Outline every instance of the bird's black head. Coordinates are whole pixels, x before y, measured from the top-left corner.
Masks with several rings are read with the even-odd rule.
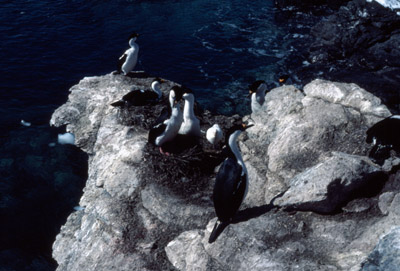
[[[227,136],[226,138],[228,139],[231,134],[232,134],[236,131],[244,131],[249,128],[255,125],[253,123],[241,122],[237,122],[228,130],[226,134]]]
[[[165,83],[166,81],[165,80],[158,77],[157,77],[152,81],[155,82],[159,82],[161,85],[161,83]]]
[[[174,91],[175,95],[175,101],[176,103],[180,101],[181,100],[184,93],[182,87],[176,85],[172,87],[170,91]]]
[[[135,32],[133,32],[129,37],[128,41],[132,39],[133,38],[138,38],[139,36],[139,34]]]
[[[177,102],[180,101],[185,93],[192,93],[192,90],[186,87],[182,86],[177,86],[177,85],[173,87],[172,86],[172,90],[175,92],[175,99]]]
[[[252,93],[256,93],[258,88],[259,88],[261,84],[265,84],[266,82],[263,80],[258,80],[254,82],[250,85],[249,86],[249,94],[251,95]]]

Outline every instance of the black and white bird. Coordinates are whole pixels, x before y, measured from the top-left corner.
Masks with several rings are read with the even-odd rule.
[[[219,125],[220,124],[215,124],[207,130],[206,135],[206,139],[215,147],[223,138],[223,132]]]
[[[373,147],[369,153],[369,157],[382,162],[387,158],[389,158],[391,150],[395,150],[398,153],[400,153],[400,115],[393,115],[380,121],[375,124],[367,130],[367,134],[366,143],[372,143]]]
[[[267,86],[264,80],[257,80],[249,86],[249,95],[251,95],[251,107],[252,113],[257,113],[261,108],[265,101],[265,95],[267,90]]]
[[[132,33],[129,37],[129,42],[130,48],[127,50],[125,52],[119,59],[118,64],[118,72],[123,72],[125,76],[126,75],[130,73],[135,67],[137,63],[138,58],[139,48],[138,44],[135,42],[136,40],[139,36],[140,35],[136,33]]]
[[[163,110],[160,116],[149,132],[148,141],[156,146],[160,147],[160,152],[163,154],[162,145],[174,139],[177,135],[183,121],[183,116],[181,111],[179,102],[182,98],[182,88],[175,86],[170,90],[169,96],[169,101],[171,109],[170,115],[167,110]]]
[[[199,137],[201,136],[200,123],[199,119],[195,116],[194,111],[194,101],[195,101],[193,93],[187,92],[188,88],[183,91],[185,92],[182,97],[184,99],[183,120],[182,124],[179,130],[179,134],[183,135]]]
[[[162,91],[160,85],[165,81],[159,78],[157,78],[152,81],[151,88],[146,90],[140,89],[135,89],[126,94],[119,100],[110,104],[115,107],[132,106],[130,105],[137,106],[141,106],[150,104],[158,102],[162,96]]]
[[[214,206],[218,219],[209,238],[210,243],[216,239],[216,234],[219,224],[224,223],[229,223],[238,210],[247,193],[248,187],[248,173],[236,141],[241,132],[254,125],[236,125],[230,129],[227,134],[228,141],[227,145],[228,151],[228,156],[222,164],[217,174],[213,192],[213,198]]]

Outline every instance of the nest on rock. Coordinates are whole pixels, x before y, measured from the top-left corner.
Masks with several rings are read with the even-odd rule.
[[[161,101],[155,104],[152,104],[140,106],[125,106],[121,108],[117,108],[118,112],[117,117],[119,123],[126,126],[139,126],[145,129],[150,130],[156,120],[160,114],[163,108],[169,107],[168,97],[164,97]]]
[[[159,148],[148,143],[144,151],[144,158],[145,162],[141,168],[141,172],[142,178],[148,181],[159,183],[161,185],[168,188],[173,192],[185,198],[192,198],[192,195],[203,196],[210,196],[212,192],[215,168],[221,163],[225,157],[221,149],[223,145],[224,140],[217,146],[212,146],[203,134],[201,138],[186,137],[178,135],[176,139],[163,145],[163,150],[172,153],[168,156],[160,153]],[[125,106],[115,109],[119,111],[117,117],[119,123],[128,126],[141,127],[149,131],[161,113],[164,108],[170,108],[168,96],[164,94],[160,102],[154,104],[139,106]],[[230,117],[219,115],[213,115],[208,111],[203,111],[199,105],[195,103],[194,110],[196,115],[200,120],[201,126],[201,130],[205,131],[217,122],[223,130],[227,130],[236,122],[241,120],[241,117],[237,115]],[[181,105],[183,111],[183,102]]]
[[[149,181],[157,183],[169,189],[176,194],[184,198],[191,198],[192,195],[201,196],[197,194],[211,196],[210,192],[213,186],[213,179],[215,167],[219,165],[224,158],[220,150],[210,151],[204,151],[200,145],[195,145],[190,148],[182,150],[178,153],[172,153],[169,155],[161,154],[158,148],[150,144],[147,144],[144,153],[145,165],[142,169],[142,174],[143,178]]]
[[[176,194],[187,199],[195,195],[199,197],[205,196],[210,197],[214,183],[215,171],[216,167],[220,165],[226,157],[225,153],[222,149],[223,141],[217,146],[212,146],[207,140],[204,135],[200,138],[188,137],[179,135],[173,140],[163,145],[163,151],[170,152],[170,156],[160,153],[159,148],[151,144],[147,144],[144,151],[145,166],[141,168],[143,178],[149,181],[155,182],[169,189]],[[240,120],[240,116],[229,117],[220,115],[214,116],[207,110],[201,115],[201,130],[205,131],[215,123],[219,124],[223,130],[227,130],[236,122]]]

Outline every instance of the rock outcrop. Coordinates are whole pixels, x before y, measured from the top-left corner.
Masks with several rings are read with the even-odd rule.
[[[53,256],[59,264],[58,270],[323,270],[390,270],[396,266],[398,250],[390,245],[398,243],[398,231],[391,230],[400,223],[400,214],[397,207],[400,197],[400,176],[398,159],[392,157],[381,167],[371,162],[367,156],[370,146],[365,143],[366,129],[391,113],[375,96],[355,85],[316,80],[305,86],[303,91],[291,86],[283,86],[269,91],[259,114],[250,116],[255,125],[240,137],[240,146],[249,174],[250,185],[248,195],[234,220],[222,232],[214,243],[208,244],[208,238],[216,220],[211,199],[215,166],[222,161],[205,151],[209,147],[203,142],[203,148],[188,154],[174,154],[169,157],[161,156],[155,147],[147,144],[147,129],[136,123],[121,121],[121,115],[127,116],[109,105],[132,87],[147,87],[153,78],[131,78],[111,74],[105,76],[86,78],[72,88],[67,103],[55,111],[50,124],[57,126],[67,125],[67,131],[74,133],[77,146],[89,154],[89,175],[80,204],[82,208],[70,215],[53,245]],[[225,117],[213,118],[206,111],[202,117],[202,130],[216,122],[224,122],[227,128],[232,118]],[[170,82],[163,89],[165,94],[174,83]]]

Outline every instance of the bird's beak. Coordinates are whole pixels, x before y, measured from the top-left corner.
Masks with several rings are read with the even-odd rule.
[[[281,78],[278,79],[279,83],[281,83],[285,82],[285,79]]]
[[[160,83],[165,83],[166,81],[167,80],[161,79],[160,78]]]
[[[244,129],[245,130],[249,128],[254,126],[254,124],[252,123],[248,123],[250,124],[243,123],[242,125]]]
[[[254,93],[250,90],[249,89],[249,94],[245,97],[248,98],[252,95],[250,94],[252,94]]]

